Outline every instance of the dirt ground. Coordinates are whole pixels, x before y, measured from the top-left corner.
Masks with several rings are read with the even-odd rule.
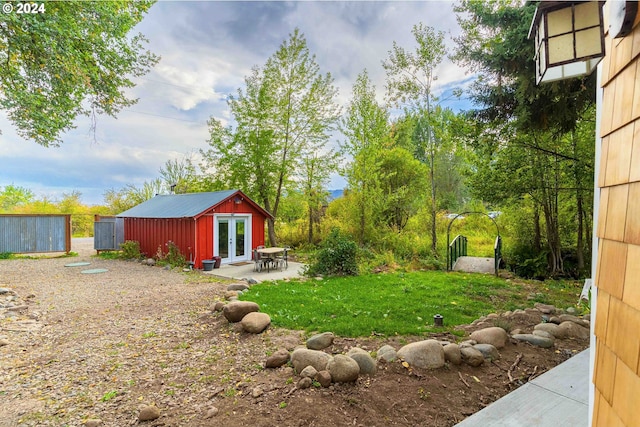
[[[334,385],[328,388],[296,389],[297,377],[289,367],[263,369],[265,358],[280,348],[292,349],[307,339],[301,332],[271,328],[259,335],[245,334],[212,309],[216,301],[223,300],[228,283],[211,283],[208,276],[166,270],[131,262],[96,259],[82,251],[79,257],[30,260],[0,260],[0,287],[11,288],[26,306],[16,316],[0,319],[0,338],[6,345],[0,346],[0,427],[27,426],[82,426],[89,419],[102,419],[101,426],[147,425],[152,426],[451,426],[587,347],[589,341],[557,340],[554,348],[544,349],[513,341],[500,351],[501,360],[475,368],[463,364],[430,371],[407,369],[400,362],[380,363],[374,377],[360,377],[356,383]],[[344,353],[354,345],[373,352],[386,343],[398,349],[404,344],[427,337],[367,337],[355,339],[337,338],[328,353]],[[138,417],[142,405],[157,405],[161,417],[140,423]],[[514,327],[530,330],[541,319],[534,315]],[[92,263],[87,267],[64,267],[81,260]],[[109,270],[98,274],[81,274],[85,268]],[[455,341],[459,338],[442,333],[433,337]]]

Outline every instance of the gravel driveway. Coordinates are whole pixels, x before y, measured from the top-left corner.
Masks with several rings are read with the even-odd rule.
[[[195,272],[170,271],[137,263],[93,257],[92,239],[74,239],[72,250],[79,253],[78,257],[6,260],[0,261],[0,287],[10,291],[0,295],[0,304],[15,307],[0,310],[0,377],[0,426],[13,427],[17,425],[83,425],[86,419],[101,418],[104,426],[130,425],[137,421],[138,405],[154,403],[168,408],[185,404],[184,399],[193,399],[193,382],[199,391],[211,384],[197,381],[201,373],[211,370],[212,353],[217,339],[207,328],[219,320],[210,316],[212,303],[222,299],[227,286]],[[84,269],[106,269],[103,274],[82,274]],[[66,263],[89,262],[89,266],[65,267]],[[188,418],[193,405],[186,405],[187,411],[181,415]],[[226,363],[217,363],[221,369],[229,369]],[[216,358],[225,353],[216,352]]]

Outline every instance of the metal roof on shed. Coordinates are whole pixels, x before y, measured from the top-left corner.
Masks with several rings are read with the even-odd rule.
[[[128,210],[117,215],[117,217],[148,218],[184,218],[195,217],[240,191],[238,190],[222,190],[224,191],[165,195],[158,195]]]

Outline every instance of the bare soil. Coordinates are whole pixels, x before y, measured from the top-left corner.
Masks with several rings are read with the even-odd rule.
[[[304,344],[304,333],[271,327],[258,336],[245,333],[211,308],[224,297],[228,283],[210,283],[210,276],[145,266],[137,263],[93,258],[82,252],[79,257],[0,261],[0,287],[11,288],[28,305],[14,317],[0,320],[0,334],[9,344],[0,347],[0,427],[27,426],[82,426],[89,419],[102,419],[102,426],[146,425],[151,426],[451,426],[587,347],[589,341],[557,340],[554,348],[544,349],[513,341],[500,351],[501,360],[475,368],[463,364],[426,372],[404,367],[400,362],[380,363],[375,377],[360,377],[356,383],[300,390],[295,387],[298,379],[291,368],[263,369],[265,358],[277,350]],[[328,352],[343,353],[355,345],[373,352],[386,343],[397,348],[423,337],[389,337],[337,338]],[[138,422],[139,407],[152,404],[159,408],[161,416],[154,421]],[[512,327],[530,330],[541,318],[533,315]],[[81,274],[87,268],[105,268],[107,273]],[[90,261],[89,267],[64,267],[71,262]],[[454,341],[460,338],[443,333],[432,337]]]

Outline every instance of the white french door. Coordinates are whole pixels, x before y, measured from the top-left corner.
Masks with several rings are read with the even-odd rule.
[[[231,263],[241,261],[248,261],[251,257],[250,251],[251,239],[251,216],[225,216],[221,215],[215,217],[214,246],[214,254],[221,257],[221,263]]]

